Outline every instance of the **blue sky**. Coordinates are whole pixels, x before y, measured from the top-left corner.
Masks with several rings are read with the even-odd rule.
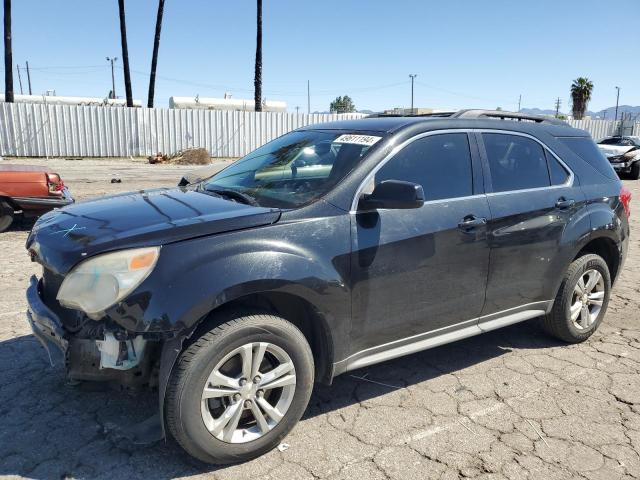
[[[416,73],[415,106],[442,108],[470,107],[516,109],[520,93],[523,107],[553,108],[556,97],[560,97],[565,111],[569,108],[569,87],[572,79],[585,75],[595,83],[591,111],[615,105],[615,86],[621,86],[621,104],[640,105],[639,0],[451,0],[447,1],[371,0],[264,0],[264,95],[269,99],[285,100],[293,112],[297,106],[306,112],[306,81],[311,80],[311,110],[326,110],[336,95],[350,94],[358,108],[376,110],[410,105],[410,73]],[[167,106],[169,96],[222,96],[226,90],[239,98],[252,98],[255,45],[255,2],[251,0],[166,0],[156,91],[156,106]],[[112,83],[106,56],[120,56],[117,0],[13,0],[13,29],[14,63],[30,62],[34,94],[53,88],[60,95],[106,96]],[[127,24],[134,97],[146,102],[157,0],[126,0]],[[118,96],[124,96],[121,68],[116,71]],[[19,92],[18,78],[14,75],[15,89]]]

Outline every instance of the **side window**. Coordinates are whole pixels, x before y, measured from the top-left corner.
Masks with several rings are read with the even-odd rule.
[[[412,142],[400,151],[384,165],[375,175],[375,184],[388,180],[398,180],[407,181],[419,184],[423,187],[425,195],[425,201],[468,196],[473,195],[472,170],[472,165],[468,138],[466,133],[452,133],[450,134],[439,134],[425,137]]]
[[[483,138],[489,164],[492,183],[494,192],[501,192],[550,186],[550,181],[544,149],[540,144],[529,138],[515,135],[484,133]]]
[[[546,152],[548,162],[549,170],[549,174],[551,178],[551,185],[561,185],[565,183],[569,178],[569,174],[566,170],[558,161],[555,157],[548,152]]]

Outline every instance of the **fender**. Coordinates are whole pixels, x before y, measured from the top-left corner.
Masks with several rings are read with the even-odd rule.
[[[152,275],[124,302],[109,312],[110,318],[130,330],[142,332],[158,332],[173,336],[164,342],[161,356],[158,382],[161,425],[164,433],[163,407],[167,384],[173,367],[187,339],[191,337],[199,324],[209,313],[226,304],[249,294],[269,292],[280,292],[298,296],[314,306],[326,326],[335,358],[342,358],[347,347],[350,328],[351,301],[350,286],[348,282],[350,246],[349,235],[335,235],[336,224],[348,231],[349,217],[345,216],[310,221],[306,228],[292,228],[286,224],[273,226],[260,229],[260,237],[250,230],[180,242],[162,247],[160,258]],[[314,243],[298,237],[314,235]],[[160,296],[151,292],[164,292]],[[303,249],[300,245],[312,245]]]

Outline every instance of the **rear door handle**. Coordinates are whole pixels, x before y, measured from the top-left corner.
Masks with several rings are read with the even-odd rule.
[[[576,203],[573,199],[567,199],[564,197],[560,197],[557,201],[555,205],[557,209],[567,209],[571,207]]]
[[[469,230],[478,227],[486,225],[487,221],[486,217],[478,217],[474,215],[467,215],[458,223],[458,227],[463,230]]]

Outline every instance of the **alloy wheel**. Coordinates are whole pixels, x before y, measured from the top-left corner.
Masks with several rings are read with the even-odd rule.
[[[570,314],[573,324],[577,329],[582,330],[590,328],[596,321],[601,311],[605,296],[605,284],[603,276],[598,270],[591,269],[584,272],[580,277],[577,282],[573,292],[570,309]]]
[[[202,393],[201,406],[202,419],[209,432],[218,439],[228,443],[243,443],[258,439],[274,428],[283,418],[290,406],[295,393],[296,375],[293,362],[288,354],[281,348],[271,343],[263,342],[255,342],[246,344],[233,350],[220,361],[212,370],[206,382]]]

